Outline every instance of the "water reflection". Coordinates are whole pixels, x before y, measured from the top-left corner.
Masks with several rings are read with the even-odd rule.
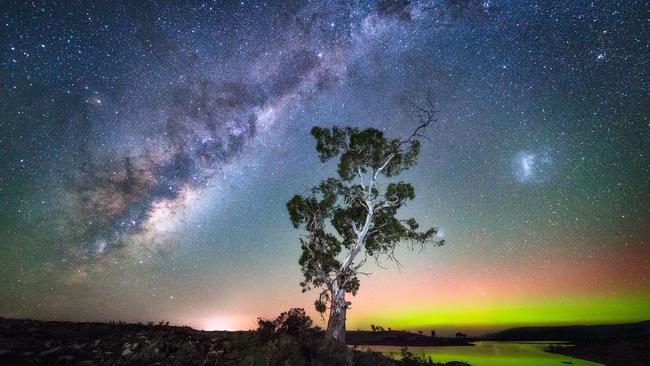
[[[570,365],[583,366],[593,366],[601,364],[543,351],[551,344],[561,344],[561,342],[507,342],[485,341],[483,342],[476,342],[474,347],[466,346],[422,347],[409,347],[408,350],[417,356],[435,362],[463,361],[475,366],[498,366],[509,365],[532,366]],[[378,351],[396,358],[400,358],[400,347],[394,346],[370,346],[372,350]]]

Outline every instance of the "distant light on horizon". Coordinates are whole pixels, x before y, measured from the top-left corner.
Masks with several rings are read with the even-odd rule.
[[[253,321],[247,318],[230,315],[218,315],[214,316],[210,316],[195,322],[190,322],[190,326],[198,330],[213,331],[230,331],[251,329]]]

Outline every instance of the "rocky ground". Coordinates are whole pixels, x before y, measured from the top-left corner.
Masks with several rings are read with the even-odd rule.
[[[161,325],[54,322],[47,322],[28,320],[0,319],[0,364],[5,365],[41,364],[46,365],[112,365],[145,364],[157,365],[170,364],[225,364],[234,364],[239,355],[233,342],[240,335],[235,332],[200,332],[187,327],[178,327]]]
[[[74,365],[83,366],[106,365],[251,365],[313,365],[332,366],[345,364],[345,351],[327,344],[315,328],[304,328],[299,336],[283,333],[274,328],[265,334],[261,331],[223,332],[198,331],[187,327],[170,326],[163,324],[88,323],[52,322],[0,318],[0,365]],[[418,360],[394,361],[375,353],[355,351],[353,357],[356,366],[370,365],[377,366],[419,365]]]

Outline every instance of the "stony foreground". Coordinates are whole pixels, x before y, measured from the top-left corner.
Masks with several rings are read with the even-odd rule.
[[[239,339],[240,334],[228,332],[207,332],[197,331],[190,328],[160,325],[53,322],[27,320],[0,319],[0,364],[87,365],[112,365],[145,364],[157,365],[170,364],[188,364],[223,365],[234,364],[239,355],[232,340]]]
[[[188,327],[179,327],[162,324],[89,323],[51,322],[0,318],[0,365],[76,365],[80,366],[107,365],[277,365],[344,365],[346,360],[340,347],[326,343],[316,330],[307,329],[298,337],[280,333],[264,334],[260,331],[222,332],[197,331]],[[393,361],[376,353],[364,352],[354,352],[354,362],[356,366],[370,365],[374,366],[419,365],[418,360]]]

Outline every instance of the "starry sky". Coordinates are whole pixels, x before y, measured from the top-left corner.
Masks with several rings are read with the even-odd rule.
[[[441,228],[447,245],[422,251],[398,250],[402,268],[385,262],[386,270],[371,265],[349,312],[348,328],[368,328],[371,323],[393,328],[483,331],[528,324],[605,323],[642,320],[650,315],[650,7],[647,1],[548,2],[522,1],[426,0],[365,2],[298,1],[238,2],[8,2],[0,14],[0,316],[77,320],[169,321],[202,329],[252,329],[258,316],[270,317],[290,307],[305,307],[319,321],[312,307],[315,293],[300,293],[298,233],[291,226],[284,203],[336,171],[334,165],[319,163],[309,131],[313,125],[375,127],[392,136],[407,136],[418,123],[411,104],[430,97],[439,109],[437,126],[428,130],[418,165],[403,175],[416,187],[416,199],[403,213]]]

